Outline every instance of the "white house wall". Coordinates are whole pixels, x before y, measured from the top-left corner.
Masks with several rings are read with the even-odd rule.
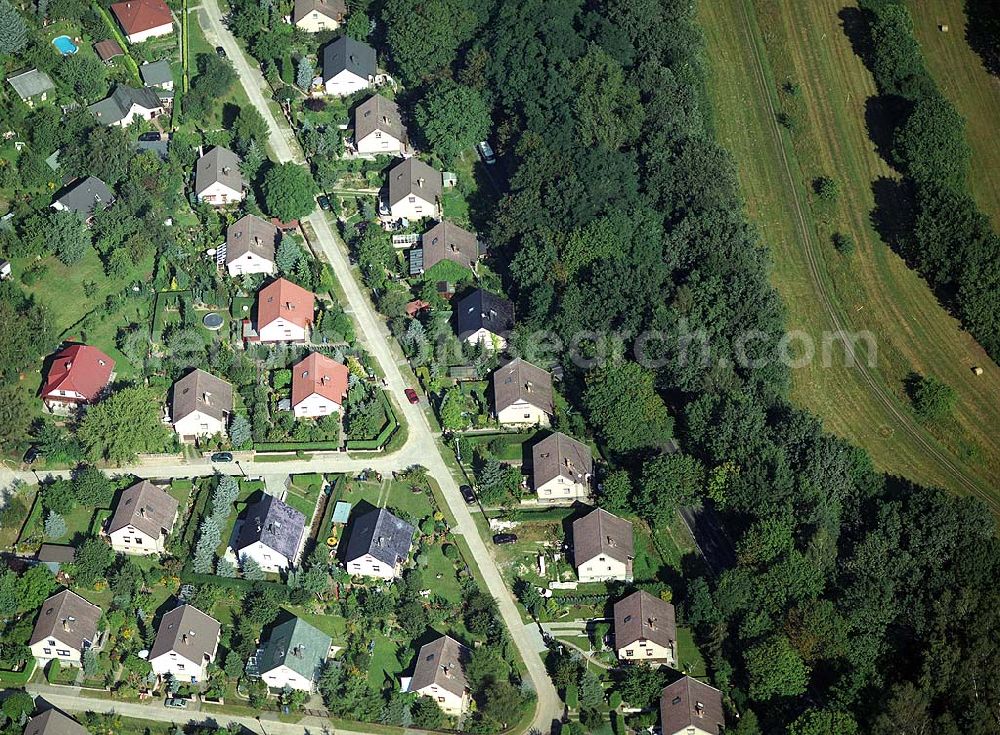
[[[224,206],[230,204],[237,203],[243,200],[244,196],[243,191],[237,191],[230,187],[225,185],[220,182],[214,182],[197,194],[199,201],[203,201],[216,206]]]
[[[394,203],[390,203],[391,216],[395,219],[404,218],[413,220],[417,220],[426,217],[438,217],[438,209],[436,203],[430,202],[416,195],[409,195]]]
[[[259,327],[259,342],[304,342],[306,339],[306,329],[283,318],[284,317],[280,317],[265,325]]]
[[[321,417],[330,415],[334,413],[340,413],[342,407],[340,404],[317,393],[313,393],[305,398],[301,401],[293,406],[293,412],[296,417]]]
[[[401,141],[389,134],[383,131],[375,131],[356,141],[356,146],[358,153],[363,154],[375,155],[384,154],[402,154],[404,147]]]
[[[126,36],[129,43],[135,44],[140,43],[152,38],[171,34],[173,31],[172,23],[169,23]]]
[[[334,96],[343,97],[351,95],[369,88],[371,84],[369,80],[359,76],[350,71],[345,69],[340,72],[325,82],[325,86],[326,94]]]
[[[109,535],[112,547],[117,552],[133,555],[148,555],[162,553],[164,549],[164,537],[153,538],[144,532],[131,526],[127,526],[114,532]]]
[[[524,401],[519,401],[500,411],[497,416],[498,420],[501,425],[533,425],[548,426],[550,421],[549,415],[543,410]]]
[[[272,274],[276,268],[273,262],[249,251],[226,265],[230,276],[239,276],[245,274]]]
[[[578,565],[578,576],[580,582],[606,581],[616,580],[627,581],[628,567],[625,563],[606,555],[600,555]]]
[[[218,433],[225,433],[225,425],[223,421],[198,411],[194,412],[174,422],[174,431],[182,437],[189,436],[212,436]]]
[[[396,568],[381,561],[368,554],[356,559],[347,561],[345,565],[347,572],[354,576],[365,576],[376,577],[388,580],[393,580],[396,576]]]

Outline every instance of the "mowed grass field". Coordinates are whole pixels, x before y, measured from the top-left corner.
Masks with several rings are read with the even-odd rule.
[[[825,368],[818,359],[793,372],[793,401],[821,415],[828,429],[867,449],[880,469],[924,483],[986,498],[1000,513],[1000,370],[937,301],[926,285],[878,236],[869,219],[874,206],[873,181],[897,177],[876,151],[866,129],[866,100],[875,93],[872,78],[852,48],[840,18],[844,0],[703,0],[699,7],[711,73],[709,88],[717,136],[734,157],[751,219],[757,224],[774,260],[773,280],[788,308],[788,329],[804,331],[820,345],[824,332],[840,329],[871,332],[877,343],[877,358],[870,370],[846,366],[842,359]],[[902,386],[910,371],[933,375],[951,385],[959,396],[954,418],[937,426],[924,426],[915,416]],[[810,183],[820,175],[836,179],[840,193],[833,205],[815,200]],[[857,246],[852,256],[840,255],[830,243],[834,232],[850,233]],[[782,109],[794,116],[796,132],[790,133],[775,122]],[[798,86],[793,94],[780,89],[787,80]],[[975,377],[970,368],[982,365],[986,374]]]
[[[967,43],[965,35],[966,19],[963,0],[909,0],[907,4],[913,17],[915,34],[924,53],[930,72],[944,94],[956,107],[966,120],[967,138],[973,150],[970,175],[970,185],[974,196],[982,209],[991,216],[995,228],[1000,229],[1000,148],[995,140],[1000,125],[1000,78],[989,74],[983,66],[980,58]],[[938,28],[945,24],[950,28],[946,34]]]

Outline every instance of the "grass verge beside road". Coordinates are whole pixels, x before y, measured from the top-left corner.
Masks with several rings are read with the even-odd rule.
[[[1000,436],[989,428],[1000,424],[1000,370],[937,302],[924,281],[879,239],[869,220],[874,205],[873,182],[896,175],[876,153],[866,129],[866,100],[875,93],[873,81],[842,30],[842,3],[826,0],[803,4],[788,0],[722,0],[699,5],[711,66],[710,91],[718,139],[734,155],[748,208],[775,260],[773,280],[788,308],[788,328],[808,333],[818,345],[841,325],[849,331],[870,332],[877,343],[877,359],[871,369],[850,368],[839,358],[826,368],[818,358],[793,373],[793,400],[821,416],[828,429],[866,448],[880,469],[965,494],[971,492],[962,477],[972,479],[979,494],[997,501],[1000,476]],[[904,378],[912,371],[933,375],[954,387],[959,397],[953,420],[938,427],[917,424],[903,389]],[[836,179],[841,194],[833,205],[822,205],[811,196],[809,184],[822,174]],[[834,232],[850,233],[857,245],[854,255],[840,256],[829,241]],[[776,126],[774,110],[788,112],[796,122],[794,134]],[[782,93],[779,88],[786,81],[794,83],[797,94]],[[975,364],[985,367],[985,375],[976,378],[970,370]],[[753,71],[752,84],[747,84],[747,70]]]

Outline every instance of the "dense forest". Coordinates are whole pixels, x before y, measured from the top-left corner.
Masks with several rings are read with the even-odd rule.
[[[913,33],[912,21],[907,7],[899,0],[863,0],[861,7],[867,22],[866,57],[887,111],[885,138],[891,139],[890,161],[906,176],[899,186],[894,227],[883,227],[883,235],[921,272],[941,299],[950,306],[968,330],[995,360],[1000,356],[1000,238],[971,195],[967,179],[972,154],[964,133],[964,119],[938,88],[925,66],[923,55]],[[977,27],[988,35],[995,18]]]
[[[616,468],[604,503],[631,504],[654,522],[706,492],[735,546],[735,563],[716,576],[692,577],[674,593],[685,621],[695,626],[716,682],[729,697],[731,730],[741,733],[995,733],[1000,712],[997,667],[1000,556],[993,519],[981,504],[879,475],[864,452],[825,433],[818,420],[788,404],[788,370],[776,363],[750,369],[736,360],[740,336],[756,329],[752,357],[773,354],[783,330],[783,308],[769,282],[768,251],[745,217],[732,161],[715,141],[705,94],[704,50],[691,3],[686,0],[499,0],[468,5],[447,0],[387,0],[381,18],[393,20],[387,40],[391,66],[417,90],[446,76],[478,92],[492,108],[496,146],[509,183],[490,220],[493,264],[518,304],[520,345],[528,348],[532,330],[553,330],[568,341],[578,332],[706,330],[713,357],[707,365],[662,341],[653,370],[626,359],[587,371],[563,356],[564,390],[583,413]],[[671,422],[663,420],[663,404],[669,409],[682,454],[661,454]],[[969,274],[958,274],[958,289],[970,289]]]

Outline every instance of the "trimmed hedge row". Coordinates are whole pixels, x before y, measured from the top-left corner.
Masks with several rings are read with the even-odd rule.
[[[387,424],[383,428],[377,437],[369,440],[347,440],[346,445],[348,450],[374,450],[381,449],[391,438],[398,428],[398,421],[386,394],[384,391],[378,391],[377,395],[382,403],[385,413],[388,418]]]
[[[314,442],[262,442],[254,444],[255,451],[260,452],[288,451],[311,450],[336,450],[340,448],[340,443],[335,441],[316,441]]]

